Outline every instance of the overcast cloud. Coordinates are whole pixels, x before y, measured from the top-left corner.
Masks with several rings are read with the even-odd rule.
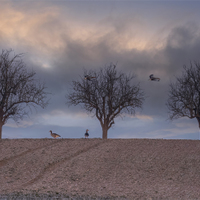
[[[108,137],[117,138],[171,138],[198,139],[198,128],[197,121],[188,119],[181,119],[173,122],[167,121],[168,116],[165,104],[167,97],[169,83],[181,74],[183,65],[189,65],[190,61],[200,61],[199,53],[200,49],[200,15],[199,10],[200,2],[196,1],[140,1],[74,1],[20,1],[2,1],[0,9],[0,49],[14,49],[16,53],[24,53],[24,61],[29,69],[34,69],[38,77],[46,82],[47,90],[52,93],[49,106],[44,110],[39,108],[31,113],[29,118],[25,119],[17,125],[13,121],[9,121],[3,128],[3,138],[37,138],[50,137],[49,130],[51,129],[65,138],[79,138],[84,136],[85,130],[89,129],[90,137],[101,137],[101,128],[98,121],[79,107],[67,107],[65,96],[72,80],[78,79],[83,73],[83,69],[98,69],[112,63],[117,64],[117,69],[122,70],[127,73],[135,73],[136,81],[140,83],[145,92],[147,97],[142,110],[137,110],[135,117],[127,115],[122,119],[118,118],[115,125],[109,130]],[[161,78],[160,82],[148,82],[151,73]]]

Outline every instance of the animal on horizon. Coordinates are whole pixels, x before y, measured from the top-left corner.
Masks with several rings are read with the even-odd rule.
[[[52,133],[52,130],[48,131],[50,132],[52,137],[54,138],[61,137],[61,136],[55,133]]]
[[[85,138],[88,138],[89,136],[88,130],[89,131],[88,129],[87,129],[85,134]]]

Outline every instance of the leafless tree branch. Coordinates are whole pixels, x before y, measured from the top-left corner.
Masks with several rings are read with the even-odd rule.
[[[2,50],[0,57],[0,139],[1,137],[2,127],[7,121],[10,118],[14,119],[16,122],[20,119],[23,119],[23,116],[27,114],[27,111],[25,111],[26,106],[30,107],[39,106],[43,108],[47,106],[48,102],[46,99],[48,94],[45,92],[46,86],[34,77],[36,73],[32,71],[28,72],[24,63],[22,59],[23,54],[19,54],[12,56],[11,54],[14,50]]]
[[[170,84],[169,98],[168,99],[167,104],[166,104],[169,110],[169,119],[174,120],[172,119],[177,119],[183,117],[187,117],[191,119],[195,118],[197,119],[199,124],[199,129],[200,127],[200,64],[196,62],[194,62],[194,64],[191,62],[189,67],[184,66],[183,68],[184,70],[181,77],[176,77],[176,82]]]
[[[103,138],[106,139],[108,130],[114,123],[114,119],[119,116],[125,113],[135,114],[135,108],[141,108],[144,100],[144,93],[141,89],[139,84],[134,85],[133,83],[134,75],[127,75],[121,72],[117,72],[115,65],[111,64],[111,65],[101,69],[97,72],[92,70],[88,71],[84,70],[84,76],[90,75],[88,76],[97,77],[90,81],[86,80],[82,77],[80,81],[72,81],[72,89],[66,97],[68,105],[76,105],[80,104],[83,105],[85,110],[89,112],[94,112],[102,127],[103,133]]]

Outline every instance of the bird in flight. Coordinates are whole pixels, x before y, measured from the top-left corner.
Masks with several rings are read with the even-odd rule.
[[[150,76],[149,76],[151,81],[160,81],[160,78],[154,77],[152,73]]]
[[[55,133],[52,133],[52,130],[48,131],[50,132],[52,137],[54,138],[61,137],[61,136]]]
[[[97,77],[93,77],[91,76],[87,75],[86,74],[85,79],[90,81],[94,78],[95,78]]]

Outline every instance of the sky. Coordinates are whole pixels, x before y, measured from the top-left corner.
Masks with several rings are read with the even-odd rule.
[[[39,107],[17,124],[10,119],[4,126],[2,138],[50,138],[49,129],[65,138],[84,138],[85,129],[89,129],[90,138],[102,138],[102,130],[98,120],[79,106],[67,106],[65,97],[73,79],[78,81],[83,74],[83,70],[97,70],[111,63],[117,64],[117,70],[122,71],[127,74],[132,73],[136,74],[135,83],[139,82],[141,87],[145,91],[146,98],[142,109],[136,109],[136,115],[132,116],[127,114],[115,119],[115,125],[108,130],[108,138],[140,138],[187,139],[199,140],[199,130],[197,120],[185,118],[172,121],[168,120],[168,111],[166,105],[170,82],[174,82],[177,76],[181,75],[184,65],[189,66],[191,61],[200,62],[200,1],[167,1],[161,0],[153,1],[149,0],[143,1],[122,1],[82,0],[78,1],[56,0],[49,1],[45,0],[39,1],[35,0],[2,0],[0,8],[0,49],[13,49],[16,54],[24,53],[23,60],[28,70],[34,70],[38,78],[45,82],[47,92],[51,93],[49,104],[45,109]],[[153,74],[161,79],[159,83],[149,81],[149,74]]]

